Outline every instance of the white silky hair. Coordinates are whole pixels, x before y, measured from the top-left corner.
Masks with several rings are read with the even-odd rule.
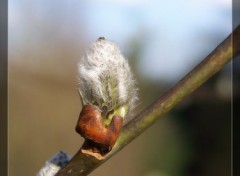
[[[127,60],[123,57],[117,45],[114,43],[102,37],[100,37],[88,50],[81,59],[78,65],[79,79],[79,90],[84,105],[87,104],[92,104],[98,106],[102,110],[106,111],[110,111],[115,109],[121,106],[126,106],[129,112],[134,107],[137,99],[137,94],[136,83],[135,81]]]

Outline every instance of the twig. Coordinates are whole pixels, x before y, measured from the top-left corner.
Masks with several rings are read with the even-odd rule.
[[[170,110],[185,97],[191,93],[200,86],[223,67],[223,66],[233,58],[240,54],[239,47],[236,45],[240,43],[240,26],[238,26],[231,35],[226,38],[219,46],[198,65],[181,80],[171,89],[167,92],[155,102],[152,104],[126,125],[124,126],[119,138],[116,143],[111,152],[107,154],[104,160],[98,160],[91,156],[84,154],[79,150],[66,166],[60,170],[57,176],[83,176],[87,175],[119,151],[125,146],[158,120],[161,117]]]

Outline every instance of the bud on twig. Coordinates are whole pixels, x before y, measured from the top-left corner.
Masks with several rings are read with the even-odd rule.
[[[87,150],[91,148],[91,152],[104,154],[110,151],[117,139],[120,132],[123,120],[127,113],[132,110],[137,99],[137,90],[135,86],[135,81],[134,79],[127,61],[121,54],[119,48],[112,42],[107,40],[103,37],[100,37],[88,50],[81,59],[78,66],[79,76],[79,92],[82,100],[83,108],[82,112],[80,114],[76,129],[77,132],[86,139],[87,144],[83,145],[84,149],[87,145]],[[88,147],[90,143],[91,147]]]

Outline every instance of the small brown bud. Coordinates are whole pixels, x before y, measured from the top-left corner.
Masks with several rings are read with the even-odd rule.
[[[99,150],[101,154],[102,154],[106,153],[110,151],[114,145],[120,133],[123,121],[123,117],[116,115],[112,118],[111,124],[107,127],[105,127],[102,116],[101,111],[96,107],[92,105],[85,105],[82,110],[79,116],[79,118],[75,130],[76,128],[77,134],[78,133],[87,140],[88,140],[88,146],[91,142],[91,146],[92,145]]]

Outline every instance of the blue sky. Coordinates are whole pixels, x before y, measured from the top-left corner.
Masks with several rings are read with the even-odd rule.
[[[48,21],[52,22],[59,21],[62,26],[59,30],[65,35],[74,35],[81,32],[83,23],[84,23],[84,29],[87,34],[85,38],[89,44],[94,41],[100,36],[104,36],[109,39],[115,41],[120,47],[123,53],[127,51],[129,39],[134,38],[139,40],[143,40],[144,46],[142,49],[138,66],[144,76],[150,79],[174,81],[182,76],[220,43],[232,31],[231,0],[167,0],[106,0],[64,0],[60,1],[56,0],[38,0],[34,1],[26,0],[18,1],[14,0],[10,0],[9,5],[10,19],[9,23],[10,29],[10,38],[18,39],[26,35],[22,31],[26,30],[26,23],[32,24],[31,20],[37,20]],[[23,14],[29,10],[36,14],[37,17],[29,20]],[[35,28],[34,30],[41,33],[39,29]]]
[[[170,1],[154,0],[147,1],[145,0],[115,1],[101,0],[95,1],[91,0],[85,3],[88,10],[86,13],[87,23],[90,36],[89,40],[94,40],[99,36],[103,35],[120,43],[120,47],[126,46],[126,39],[133,37],[141,37],[142,31],[147,33],[147,38],[145,42],[143,54],[141,55],[139,69],[142,70],[144,75],[152,79],[175,80],[179,78],[194,65],[198,63],[201,59],[219,44],[232,30],[231,1],[227,0],[214,0],[210,1],[202,0],[189,1],[183,0],[168,0]]]

